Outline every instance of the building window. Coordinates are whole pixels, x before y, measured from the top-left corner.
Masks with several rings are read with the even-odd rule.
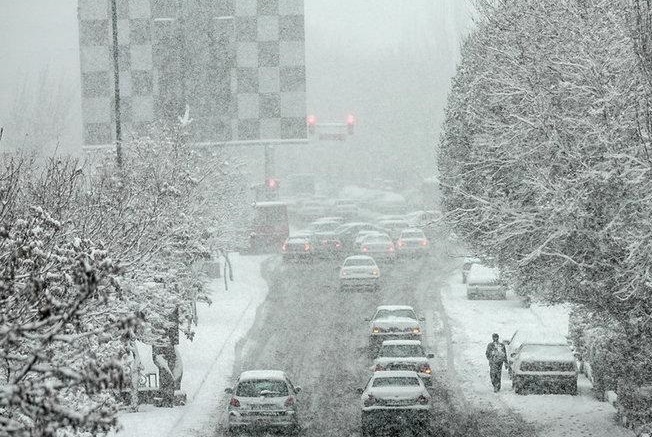
[[[80,45],[84,46],[109,45],[109,33],[108,20],[82,20],[80,26]]]
[[[307,138],[307,128],[305,120],[305,117],[298,118],[281,118],[281,137],[284,139]]]
[[[258,139],[260,135],[259,134],[260,128],[259,124],[259,120],[255,119],[243,119],[238,121],[238,140],[251,140]]]
[[[304,17],[301,15],[292,15],[288,16],[281,16],[279,19],[279,30],[280,40],[285,41],[303,41],[305,38]]]
[[[258,82],[258,68],[238,68],[237,73],[237,79],[238,93],[256,93],[259,91]]]
[[[151,74],[149,71],[139,70],[132,70],[131,73],[132,87],[132,91],[133,95],[137,95],[141,96],[146,95],[151,95],[153,88],[153,83]]]
[[[82,91],[83,97],[103,97],[110,96],[113,89],[112,77],[110,75],[108,71],[100,71],[98,72],[88,72],[82,73]]]
[[[257,0],[257,15],[278,15],[279,7],[278,0]]]
[[[254,17],[236,17],[236,40],[240,42],[253,42],[257,41],[257,19]]]
[[[279,74],[280,80],[280,90],[283,92],[300,92],[305,91],[305,67],[282,67]]]
[[[260,99],[260,114],[261,118],[276,118],[280,117],[280,95],[276,93],[271,93],[269,94],[261,94]]]
[[[273,67],[279,65],[279,43],[276,41],[269,41],[267,42],[260,42],[258,45],[258,63],[260,67]]]

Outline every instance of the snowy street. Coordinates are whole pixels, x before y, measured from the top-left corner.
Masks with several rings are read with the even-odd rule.
[[[303,436],[331,436],[359,435],[359,397],[354,390],[366,383],[371,363],[367,349],[367,323],[364,318],[369,317],[377,305],[387,303],[408,303],[427,318],[427,349],[437,354],[432,365],[439,380],[433,394],[438,400],[433,412],[435,429],[497,433],[501,435],[574,436],[628,436],[633,434],[613,423],[614,410],[609,404],[597,401],[591,394],[588,381],[581,376],[579,395],[514,395],[507,374],[503,371],[503,390],[498,394],[492,393],[484,351],[488,339],[495,330],[505,337],[516,327],[564,332],[567,326],[564,309],[535,307],[527,310],[512,296],[506,301],[467,301],[459,270],[459,260],[442,254],[423,261],[399,262],[383,269],[383,284],[379,293],[337,291],[337,262],[297,263],[282,264],[279,257],[255,257],[233,256],[237,281],[225,292],[221,282],[215,284],[213,299],[219,297],[222,304],[201,308],[200,319],[204,322],[193,343],[183,343],[186,370],[183,385],[189,396],[188,405],[171,409],[143,407],[141,413],[121,415],[124,428],[117,436],[223,436],[227,396],[222,392],[242,370],[270,368],[285,370],[303,391],[299,398],[303,409]],[[494,413],[501,419],[499,428],[491,417]],[[269,279],[269,291],[261,274]]]

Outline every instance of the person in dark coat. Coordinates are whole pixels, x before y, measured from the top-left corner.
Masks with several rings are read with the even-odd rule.
[[[499,335],[495,332],[492,336],[492,342],[487,345],[486,352],[486,357],[489,362],[490,372],[490,378],[495,392],[499,391],[501,387],[501,379],[503,362],[507,367],[507,355],[505,346],[499,340]]]

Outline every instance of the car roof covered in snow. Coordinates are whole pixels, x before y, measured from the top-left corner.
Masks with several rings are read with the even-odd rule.
[[[519,360],[554,361],[562,361],[564,362],[575,361],[575,357],[573,353],[566,344],[540,343],[525,343],[523,346],[519,354]]]
[[[247,380],[269,379],[276,380],[285,380],[285,372],[278,370],[252,370],[242,372],[240,376],[240,381]]]
[[[412,306],[404,305],[382,305],[377,307],[377,311],[380,310],[387,310],[391,311],[398,310],[403,310],[405,309],[414,310]]]
[[[258,208],[259,207],[268,207],[283,206],[287,206],[287,202],[273,201],[257,201],[254,203],[254,207]]]
[[[489,267],[481,264],[473,264],[470,269],[468,274],[467,281],[468,284],[479,283],[490,283],[499,280],[499,270],[493,267]]]
[[[365,255],[354,255],[346,258],[345,261],[350,259],[354,260],[357,259],[361,259],[365,260],[369,259],[373,260],[373,258],[369,256]]]
[[[419,340],[384,340],[381,345],[421,345],[421,341]]]
[[[382,378],[405,377],[414,377],[419,378],[418,374],[414,371],[400,371],[393,370],[389,371],[375,371],[372,377],[375,379]]]

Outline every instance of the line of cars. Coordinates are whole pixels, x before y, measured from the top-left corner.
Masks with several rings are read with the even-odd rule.
[[[422,317],[418,317],[413,308],[406,305],[383,305],[378,307],[371,319],[366,319],[369,323],[369,350],[374,362],[370,369],[373,373],[364,388],[359,388],[358,392],[361,396],[361,428],[363,437],[372,436],[379,432],[396,431],[406,428],[411,428],[417,432],[426,432],[429,426],[432,397],[427,388],[434,386],[432,371],[429,360],[435,357],[433,353],[426,353],[422,345],[423,329],[421,322],[426,320]]]
[[[520,394],[532,392],[577,394],[577,384],[579,369],[574,351],[566,339],[558,335],[545,335],[540,332],[528,332],[521,330],[517,330],[509,339],[503,341],[507,350],[508,371],[515,393]],[[466,285],[467,299],[506,299],[507,286],[501,279],[498,269],[483,264],[483,259],[475,257],[466,257],[462,269],[462,280]]]

